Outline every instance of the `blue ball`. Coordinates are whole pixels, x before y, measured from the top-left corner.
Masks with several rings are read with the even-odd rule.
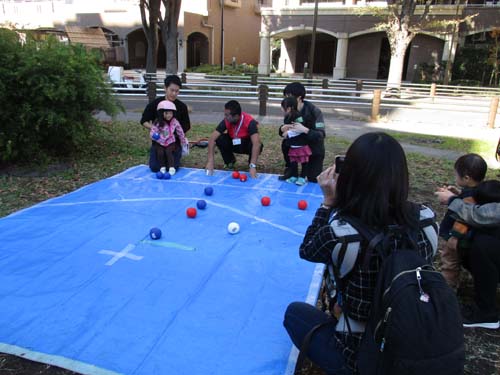
[[[150,230],[150,235],[151,239],[156,240],[160,239],[162,235],[162,233],[160,229],[155,227]]]
[[[212,187],[206,187],[204,190],[205,195],[210,196],[212,195],[214,191]]]
[[[207,204],[205,200],[198,200],[197,203],[197,207],[202,210],[206,208]]]
[[[162,179],[166,176],[160,171],[158,171],[156,174],[157,179]]]
[[[160,139],[160,134],[158,133],[154,133],[152,137],[153,140],[157,140]]]
[[[171,176],[169,172],[167,172],[163,175],[163,179],[167,179],[167,180],[171,178]]]

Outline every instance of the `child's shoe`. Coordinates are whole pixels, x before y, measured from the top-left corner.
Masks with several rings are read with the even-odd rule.
[[[307,180],[305,178],[301,177],[299,177],[295,182],[296,185],[301,186],[305,185],[307,182]]]
[[[166,172],[166,167],[161,167],[160,170],[161,173],[165,174]]]
[[[285,182],[293,184],[296,183],[297,179],[298,181],[297,177],[291,177],[285,180],[287,181]]]
[[[222,167],[226,170],[234,170],[235,165],[234,161],[233,163],[224,164],[224,167]]]
[[[171,176],[175,175],[176,171],[177,170],[173,167],[170,167],[169,169],[169,173]]]

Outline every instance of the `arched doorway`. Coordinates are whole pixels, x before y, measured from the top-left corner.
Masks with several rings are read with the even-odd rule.
[[[331,74],[335,64],[335,60],[337,44],[337,39],[330,35],[322,33],[317,33],[315,41],[314,68],[313,70],[315,74]],[[303,72],[304,63],[309,61],[312,39],[312,34],[307,35],[301,35],[297,36],[296,49],[295,72]]]
[[[188,36],[187,43],[187,67],[191,67],[198,66],[209,63],[208,56],[209,46],[209,42],[207,37],[203,34],[199,32],[194,32]]]
[[[146,67],[147,41],[145,37],[144,33],[142,29],[138,29],[131,32],[127,35],[127,44],[129,59],[129,68],[136,68],[143,69]],[[159,36],[160,40],[159,41],[157,64],[157,68],[165,68],[166,60],[166,55],[165,48],[160,35]]]

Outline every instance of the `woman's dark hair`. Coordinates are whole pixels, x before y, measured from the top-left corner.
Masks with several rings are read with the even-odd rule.
[[[472,153],[463,155],[457,159],[455,163],[454,168],[457,174],[462,178],[468,176],[472,179],[477,182],[481,182],[485,177],[487,169],[487,164],[483,158],[477,154]]]
[[[494,180],[487,180],[482,182],[478,185],[476,190],[473,195],[476,203],[480,205],[488,203],[500,203],[500,181]]]
[[[408,202],[409,182],[407,162],[404,152],[400,144],[391,136],[382,132],[366,133],[358,138],[351,144],[346,154],[344,163],[336,184],[336,200],[334,205],[341,214],[353,216],[359,219],[365,224],[372,227],[381,228],[391,224],[407,225],[414,228],[418,226],[418,217],[415,213],[415,205]]]
[[[290,108],[292,110],[285,115],[284,123],[286,124],[290,124],[294,122],[297,118],[301,117],[300,113],[298,110],[298,103],[296,98],[292,96],[291,96],[284,98],[281,103],[281,106],[285,111]]]

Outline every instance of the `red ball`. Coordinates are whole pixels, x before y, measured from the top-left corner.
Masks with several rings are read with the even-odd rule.
[[[247,176],[246,174],[242,173],[241,173],[239,177],[240,181],[242,182],[246,182],[248,177]]]
[[[237,171],[233,171],[232,174],[232,178],[235,179],[239,179],[240,177],[240,173]]]
[[[303,200],[299,200],[298,204],[298,208],[301,210],[305,210],[306,209],[308,205],[307,201]]]
[[[270,197],[266,196],[265,196],[261,198],[261,204],[264,206],[269,206],[271,202],[271,201]]]
[[[190,207],[186,210],[187,217],[188,216],[190,218],[195,218],[197,214],[197,212],[196,208]]]

